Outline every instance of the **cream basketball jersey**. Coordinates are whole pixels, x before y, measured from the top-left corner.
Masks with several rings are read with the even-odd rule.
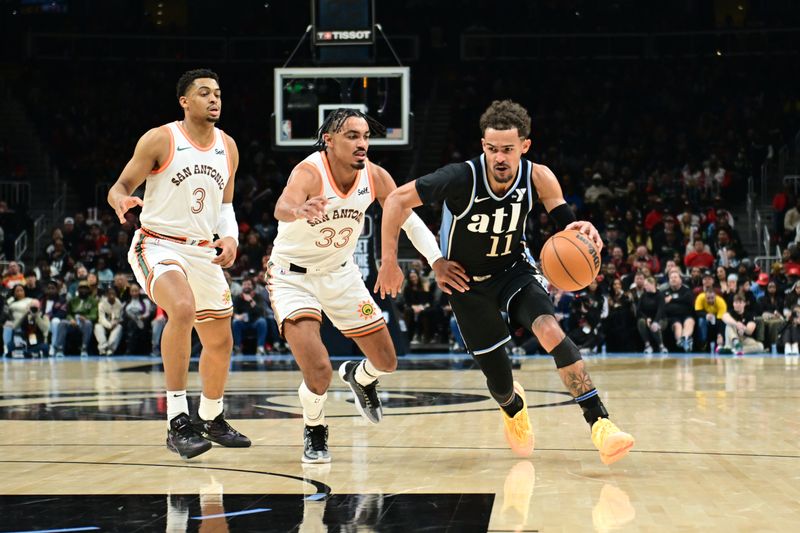
[[[170,157],[157,169],[153,170],[146,180],[144,203],[140,217],[142,227],[155,232],[196,241],[211,241],[219,219],[224,189],[231,175],[231,159],[222,130],[214,128],[214,142],[204,147],[194,144],[178,121],[164,126],[170,133]]]
[[[365,169],[359,170],[357,177],[349,191],[340,191],[334,181],[325,151],[318,151],[305,158],[296,168],[306,165],[320,181],[320,194],[329,199],[325,215],[321,221],[311,221],[304,219],[298,219],[292,222],[278,222],[278,235],[274,243],[272,256],[276,262],[291,263],[306,268],[332,269],[351,259],[364,224],[365,212],[374,199],[374,188],[367,160]]]

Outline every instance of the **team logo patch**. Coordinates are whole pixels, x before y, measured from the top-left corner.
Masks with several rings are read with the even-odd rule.
[[[225,289],[222,294],[222,299],[223,303],[228,304],[232,303],[231,302],[231,293],[230,289]]]
[[[373,303],[369,301],[362,301],[359,305],[359,314],[360,318],[366,320],[372,317],[375,313],[375,309]]]

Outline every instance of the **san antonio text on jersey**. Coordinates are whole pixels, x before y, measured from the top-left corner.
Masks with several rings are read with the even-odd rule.
[[[501,197],[496,195],[489,186],[484,155],[466,162],[451,164],[416,180],[417,192],[424,203],[437,203],[444,202],[440,235],[441,251],[445,258],[459,262],[471,277],[497,273],[505,269],[525,255],[524,237],[526,220],[535,200],[531,179],[531,162],[522,158],[511,188]]]

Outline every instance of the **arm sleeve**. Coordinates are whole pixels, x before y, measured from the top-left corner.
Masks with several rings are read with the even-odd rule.
[[[412,211],[410,215],[402,226],[402,228],[413,245],[426,259],[429,265],[433,265],[433,263],[442,257],[442,255],[435,237],[421,219]]]
[[[220,210],[220,217],[216,228],[217,234],[221,237],[231,237],[238,243],[239,231],[233,207],[231,203],[222,203]]]

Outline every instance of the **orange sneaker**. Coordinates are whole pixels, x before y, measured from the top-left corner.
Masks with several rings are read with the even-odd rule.
[[[505,437],[514,453],[522,457],[528,457],[533,453],[534,447],[534,436],[528,412],[524,389],[518,382],[514,381],[514,390],[521,398],[523,403],[523,407],[512,419],[501,407],[500,410],[503,416]]]
[[[634,445],[634,439],[630,434],[623,432],[612,422],[606,418],[599,418],[592,426],[591,438],[593,443],[600,453],[601,461],[607,465],[611,464],[623,458]]]

